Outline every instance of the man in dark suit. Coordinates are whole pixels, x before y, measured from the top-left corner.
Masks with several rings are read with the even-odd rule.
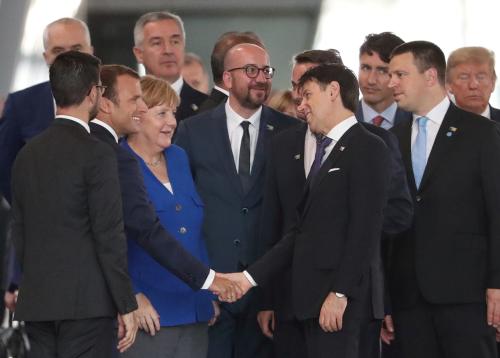
[[[300,109],[305,114],[311,132],[325,136],[317,140],[315,158],[308,174],[303,197],[298,207],[298,217],[293,227],[275,247],[245,271],[247,283],[241,282],[242,288],[247,289],[248,283],[265,285],[273,275],[280,274],[289,266],[292,270],[292,305],[294,315],[300,320],[306,343],[308,358],[333,357],[358,357],[359,332],[368,294],[368,282],[370,256],[381,233],[384,208],[386,204],[390,165],[388,149],[379,138],[371,134],[358,123],[354,115],[358,99],[358,87],[356,78],[352,72],[343,65],[328,64],[315,67],[307,71],[301,78],[298,85],[303,97]],[[366,179],[369,175],[371,184],[366,186]]]
[[[34,136],[38,134],[49,126],[54,117],[54,101],[49,82],[44,82],[20,91],[12,93],[8,96],[0,123],[0,190],[8,201],[11,201],[10,181],[12,165],[20,149]],[[43,56],[48,66],[52,64],[56,56],[65,51],[74,50],[92,54],[93,50],[91,44],[89,31],[86,24],[80,20],[72,18],[62,18],[51,23],[44,29],[43,40],[44,49]]]
[[[302,194],[306,177],[314,157],[316,139],[307,126],[285,131],[274,140],[270,163],[281,163],[277,165],[270,165],[267,175],[262,217],[262,240],[272,247],[289,228],[295,218],[295,209]],[[292,314],[290,271],[272,283],[272,288],[266,290],[265,311],[260,311],[258,317],[261,328],[266,335],[272,337],[276,357],[304,357],[304,342],[299,323]],[[364,128],[380,137],[390,149],[391,165],[391,182],[387,206],[385,210],[383,230],[386,235],[398,233],[408,228],[411,224],[412,212],[412,205],[401,157],[395,136],[383,129],[367,123],[363,123]],[[384,309],[383,295],[384,285],[380,248],[373,251],[379,253],[373,256],[370,273],[372,298],[369,302],[368,315],[378,320],[361,332],[360,357],[379,356],[379,344],[380,322],[383,317]],[[295,103],[300,103],[301,95],[296,85],[306,70],[322,64],[333,63],[343,64],[338,50],[309,50],[296,55],[293,62],[292,77],[293,95]],[[288,161],[291,165],[282,165]],[[298,110],[299,116],[304,114]],[[274,329],[269,329],[274,324]],[[379,241],[376,246],[380,246]]]
[[[483,47],[465,47],[454,50],[448,57],[446,73],[446,85],[447,89],[454,97],[457,106],[463,109],[486,117],[500,123],[500,110],[493,107],[489,104],[490,97],[495,88],[496,78],[494,53]]]
[[[214,108],[223,102],[225,102],[229,94],[228,89],[225,87],[223,79],[224,65],[224,59],[227,51],[236,45],[242,43],[250,43],[265,48],[259,37],[254,32],[242,32],[230,31],[221,35],[215,44],[211,56],[211,67],[213,78],[214,86],[210,94],[200,107],[200,113]]]
[[[400,107],[413,113],[414,120],[401,123],[393,129],[399,140],[415,209],[414,221],[411,229],[393,242],[389,281],[397,343],[404,358],[437,357],[453,358],[470,357],[496,357],[495,329],[500,323],[500,262],[497,258],[500,251],[500,168],[500,133],[495,123],[475,114],[459,109],[449,101],[445,88],[445,57],[440,48],[431,42],[415,41],[400,45],[393,52],[390,63],[390,86]]]
[[[91,137],[88,125],[89,118],[95,116],[103,88],[99,76],[100,61],[91,55],[70,51],[57,57],[50,68],[50,81],[57,108],[56,117],[50,127],[23,147],[14,163],[12,175],[13,211],[13,238],[23,274],[15,314],[15,319],[25,321],[31,344],[31,354],[35,357],[108,357],[112,355],[115,331],[114,324],[117,310],[128,331],[118,344],[120,351],[126,350],[134,341],[137,328],[133,313],[137,306],[127,271],[126,242],[123,232],[122,211],[115,155],[110,148]]]
[[[194,117],[180,124],[176,143],[185,149],[189,157],[197,189],[205,204],[204,233],[210,260],[217,271],[226,272],[240,271],[253,262],[262,251],[258,238],[260,213],[269,140],[274,134],[298,122],[291,118],[262,105],[269,95],[274,69],[269,66],[269,56],[263,48],[252,44],[240,44],[227,51],[225,62],[224,83],[230,93],[228,101],[212,110]],[[256,300],[251,295],[234,304],[222,304],[220,320],[209,330],[209,357],[225,358],[234,357],[263,357],[268,350],[264,345],[265,339],[259,331],[256,319]]]
[[[196,90],[186,83],[181,76],[182,67],[184,63],[185,49],[185,41],[186,37],[183,23],[180,17],[172,13],[166,12],[153,12],[147,13],[141,16],[136,23],[134,29],[134,45],[133,52],[138,62],[144,65],[147,74],[150,74],[168,81],[180,97],[181,101],[177,109],[176,116],[178,123],[188,117],[195,115],[198,111],[201,104],[207,97],[207,95]]]
[[[119,137],[137,132],[141,116],[148,110],[142,98],[139,75],[133,70],[125,66],[117,65],[106,65],[101,67],[101,80],[106,89],[101,100],[97,117],[90,122],[91,134],[95,137],[111,146],[116,154],[123,207],[123,215],[125,231],[128,239],[136,241],[158,262],[195,290],[202,289],[209,289],[223,299],[228,299],[232,296],[237,297],[237,293],[233,285],[205,265],[186,251],[179,242],[168,233],[161,224],[148,197],[138,163],[133,155],[118,144]]]

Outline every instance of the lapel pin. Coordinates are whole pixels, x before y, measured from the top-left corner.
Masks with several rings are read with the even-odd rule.
[[[268,124],[266,126],[267,130],[272,131],[274,130],[274,127],[272,125]]]
[[[450,128],[449,126],[449,131],[446,133],[447,137],[451,137],[457,130],[457,128],[452,126]]]
[[[339,149],[340,151],[344,151],[346,147],[345,146],[341,146]]]
[[[194,111],[198,111],[199,107],[195,104],[193,104],[195,103],[191,104],[191,109]]]
[[[301,156],[300,154],[296,154],[294,157],[295,160],[299,160]]]

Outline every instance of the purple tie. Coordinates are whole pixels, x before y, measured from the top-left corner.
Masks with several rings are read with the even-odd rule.
[[[325,136],[320,135],[316,136],[316,149],[315,158],[310,170],[308,177],[308,181],[312,181],[318,172],[321,167],[322,163],[322,159],[325,153],[325,151],[327,147],[332,141],[332,139],[326,136]]]

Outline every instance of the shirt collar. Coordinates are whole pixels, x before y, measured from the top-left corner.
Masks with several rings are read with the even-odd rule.
[[[354,125],[358,122],[355,116],[351,116],[341,122],[331,129],[327,135],[325,135],[333,140],[333,141],[338,142],[343,135]]]
[[[108,130],[113,136],[117,144],[118,142],[118,137],[114,129],[106,123],[102,121],[97,118],[91,120],[91,122],[101,126]]]
[[[183,78],[181,75],[177,80],[172,83],[171,86],[179,96],[184,83]]]
[[[83,127],[84,127],[86,131],[90,134],[90,128],[88,124],[84,121],[78,118],[72,116],[64,115],[56,115],[55,118],[61,118],[65,119],[70,120],[79,124]]]
[[[229,97],[229,90],[228,92],[225,88],[224,90],[223,88],[216,85],[214,85],[214,89],[215,89],[223,93],[228,97]]]
[[[362,99],[361,102],[363,114],[364,121],[367,122],[371,122],[373,118],[380,115],[381,116],[387,121],[392,124],[394,123],[394,120],[397,109],[397,104],[398,103],[394,102],[383,111],[384,112],[379,113],[376,111],[370,106]]]
[[[440,102],[425,115],[428,119],[438,125],[442,125],[441,124],[448,109],[450,105],[450,101],[448,97],[446,95],[441,102]],[[421,116],[413,113],[413,117],[414,121],[418,118],[423,116]]]
[[[491,119],[491,114],[490,107],[488,104],[485,110],[481,115],[486,118]]]
[[[241,122],[245,121],[249,121],[251,125],[256,127],[258,126],[262,110],[262,106],[260,106],[258,110],[248,118],[245,118],[241,116],[230,107],[229,101],[226,101],[225,106],[226,116],[228,120],[228,123],[230,123],[232,127],[236,127],[236,126],[240,125]]]

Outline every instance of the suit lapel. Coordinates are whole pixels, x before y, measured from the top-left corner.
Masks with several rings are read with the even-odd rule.
[[[451,104],[447,111],[438,132],[428,159],[423,175],[419,191],[421,191],[425,188],[430,177],[434,174],[440,163],[442,163],[445,159],[446,155],[454,141],[454,137],[460,132],[457,124],[459,116],[453,104]]]
[[[410,191],[414,194],[417,190],[413,170],[412,164],[411,153],[411,137],[413,120],[410,120],[402,124],[401,133],[399,136],[400,146],[402,157],[403,162],[407,173],[408,181],[410,187]]]
[[[214,123],[213,130],[213,147],[218,151],[218,156],[222,161],[226,171],[227,177],[235,189],[243,196],[243,189],[235,165],[230,142],[229,137],[226,118],[225,108],[224,104],[221,104],[212,111],[211,115]]]

